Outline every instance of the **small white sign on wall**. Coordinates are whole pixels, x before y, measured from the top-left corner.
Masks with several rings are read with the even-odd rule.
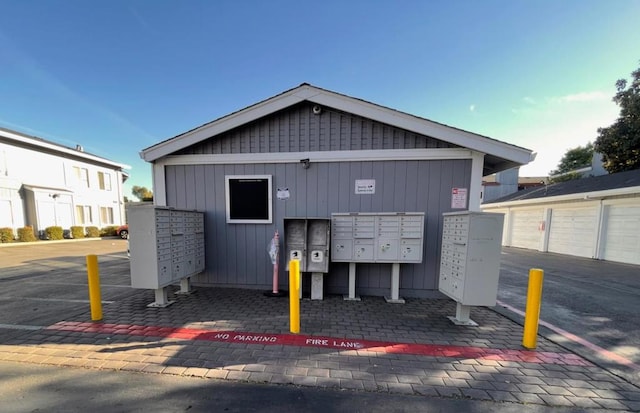
[[[288,200],[290,197],[290,193],[288,188],[277,188],[277,199],[282,200]]]
[[[452,188],[451,207],[453,209],[466,209],[467,201],[467,188]]]
[[[357,179],[359,180],[355,180],[355,194],[375,194],[375,179]]]

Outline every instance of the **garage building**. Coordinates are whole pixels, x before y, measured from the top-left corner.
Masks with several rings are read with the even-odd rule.
[[[500,212],[505,214],[503,245],[556,253],[635,264],[640,264],[640,170],[625,172],[581,179],[534,188],[512,194],[482,205],[482,210],[488,212]]]

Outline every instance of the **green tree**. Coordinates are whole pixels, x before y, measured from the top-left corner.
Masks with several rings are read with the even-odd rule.
[[[153,195],[152,191],[151,191],[145,187],[137,186],[133,186],[132,189],[132,195],[139,199],[141,201],[152,201],[153,199]]]
[[[619,79],[616,83],[617,92],[613,100],[620,108],[620,116],[611,126],[598,129],[598,136],[595,142],[595,150],[602,153],[605,170],[611,173],[640,169],[640,68],[632,72],[633,80],[629,85],[625,79]]]
[[[568,150],[561,159],[556,169],[549,172],[549,176],[555,176],[549,180],[553,183],[567,181],[574,179],[579,179],[583,175],[571,171],[585,167],[590,166],[594,152],[594,148],[593,144],[589,142],[584,147],[580,146]]]

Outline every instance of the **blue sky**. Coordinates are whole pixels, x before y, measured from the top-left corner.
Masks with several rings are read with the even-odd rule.
[[[305,82],[537,151],[537,160],[521,169],[521,176],[545,175],[556,166],[566,150],[595,140],[598,128],[612,124],[620,110],[611,100],[617,78],[630,78],[631,72],[640,66],[640,0],[550,0],[522,1],[504,0],[402,1],[296,1],[112,0],[103,2],[70,0],[0,0],[0,126],[69,146],[82,145],[85,151],[132,166],[126,194],[134,184],[151,188],[151,167],[139,158],[140,150]]]

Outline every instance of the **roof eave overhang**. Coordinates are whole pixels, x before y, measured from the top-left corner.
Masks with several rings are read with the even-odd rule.
[[[115,162],[87,153],[69,148],[42,140],[31,137],[15,132],[3,129],[0,134],[7,139],[22,143],[31,147],[35,147],[45,149],[49,151],[56,152],[61,154],[68,155],[84,159],[93,163],[98,163],[110,166],[116,169],[131,169],[131,166]]]
[[[640,195],[640,186],[635,186],[631,187],[619,188],[606,190],[585,192],[563,195],[544,197],[529,199],[481,204],[481,208],[486,209],[491,209],[518,206],[525,206],[541,204],[546,204],[558,202],[576,201],[599,200],[606,199],[618,196],[633,195]]]
[[[501,166],[491,169],[495,172],[526,164],[532,161],[534,157],[532,151],[469,132],[444,125],[361,100],[304,84],[289,91],[229,115],[141,151],[140,155],[143,160],[151,162],[207,139],[304,101],[326,106],[384,123],[393,126],[448,142],[458,146],[494,156],[504,161],[495,164]]]

